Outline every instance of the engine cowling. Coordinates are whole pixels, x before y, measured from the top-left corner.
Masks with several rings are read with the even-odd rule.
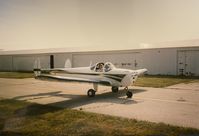
[[[122,86],[126,87],[127,86],[133,85],[134,83],[137,79],[137,75],[131,74],[127,74],[122,80],[121,82]]]

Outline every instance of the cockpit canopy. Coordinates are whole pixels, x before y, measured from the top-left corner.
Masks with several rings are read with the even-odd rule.
[[[112,70],[115,66],[111,63],[110,62],[102,63],[104,62],[100,62],[98,63],[97,63],[89,68],[92,69],[90,70],[97,72],[108,72]]]

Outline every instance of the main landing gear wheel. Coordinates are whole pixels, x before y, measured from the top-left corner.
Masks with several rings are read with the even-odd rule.
[[[112,90],[112,92],[115,93],[117,93],[119,89],[117,88],[119,87],[114,87],[113,85]]]
[[[95,95],[95,90],[93,89],[89,89],[87,93],[88,97],[94,97]]]
[[[133,94],[132,92],[128,91],[126,92],[127,98],[132,98]]]

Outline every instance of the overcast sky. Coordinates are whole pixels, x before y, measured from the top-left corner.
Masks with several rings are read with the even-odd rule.
[[[168,41],[199,39],[199,0],[0,0],[0,49],[14,50],[19,49],[55,48],[70,47],[76,47],[87,48],[94,47],[118,49],[149,47],[148,43],[154,43]]]

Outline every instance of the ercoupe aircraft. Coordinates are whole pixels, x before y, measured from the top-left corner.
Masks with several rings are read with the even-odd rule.
[[[124,69],[116,68],[112,63],[108,62],[105,63],[101,62],[97,63],[93,66],[91,63],[89,67],[83,67],[73,68],[72,69],[70,60],[66,60],[65,67],[65,68],[44,69],[41,69],[40,63],[40,59],[35,61],[34,71],[35,77],[36,79],[47,80],[51,80],[69,82],[67,81],[76,82],[82,82],[93,83],[93,89],[89,89],[87,93],[88,97],[94,97],[98,89],[98,84],[102,85],[111,86],[112,88],[112,92],[118,92],[119,88],[120,87],[124,87],[124,90],[126,90],[126,94],[128,98],[131,98],[133,94],[132,92],[128,90],[128,86],[130,86],[134,84],[138,77],[139,76],[147,72],[147,69],[132,70],[128,69]]]

